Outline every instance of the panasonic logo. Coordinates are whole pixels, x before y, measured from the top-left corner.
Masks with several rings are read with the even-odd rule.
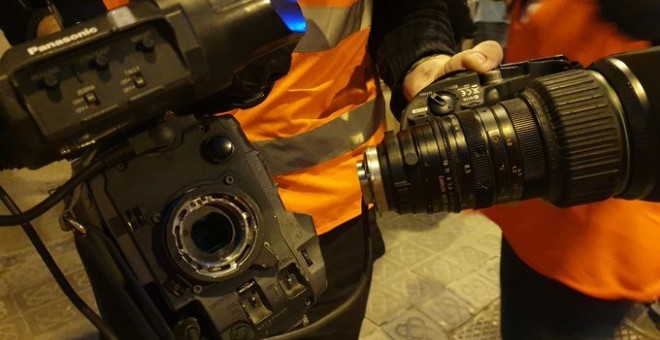
[[[32,46],[27,48],[27,52],[31,55],[47,51],[53,48],[67,44],[84,37],[89,36],[98,32],[98,29],[95,27],[90,27],[83,30],[64,37],[58,39],[47,43],[42,45]]]

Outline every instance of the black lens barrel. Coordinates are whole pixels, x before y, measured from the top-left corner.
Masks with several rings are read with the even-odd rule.
[[[479,209],[502,203],[531,198],[543,198],[559,206],[568,206],[605,199],[614,195],[627,180],[627,143],[621,108],[613,100],[604,81],[590,70],[573,70],[537,78],[531,82],[520,96],[494,105],[462,111],[444,116],[430,116],[427,123],[418,123],[396,135],[388,134],[379,148],[383,187],[391,209],[403,213],[457,212],[466,209]]]
[[[602,200],[613,196],[627,174],[627,145],[621,112],[607,95],[607,90],[602,82],[592,72],[584,70],[572,70],[538,78],[530,83],[522,96],[526,98],[536,97],[540,106],[531,108],[536,115],[548,119],[551,124],[542,126],[546,146],[556,147],[558,159],[548,159],[552,164],[549,175],[546,179],[547,193],[541,197],[558,206],[569,206]]]

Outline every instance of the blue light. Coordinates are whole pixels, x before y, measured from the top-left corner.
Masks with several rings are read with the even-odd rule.
[[[290,30],[294,33],[305,33],[306,29],[306,21],[298,4],[297,0],[270,0],[273,6],[280,17]]]

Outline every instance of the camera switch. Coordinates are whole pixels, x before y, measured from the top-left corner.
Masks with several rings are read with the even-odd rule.
[[[94,58],[93,63],[96,68],[101,71],[106,70],[109,68],[110,61],[108,57],[106,55],[100,54]]]
[[[46,88],[50,90],[56,89],[57,88],[59,84],[59,80],[55,75],[51,74],[45,74],[41,80],[41,85]]]
[[[98,97],[94,91],[89,91],[84,94],[84,98],[88,105],[98,105],[99,103],[99,101]]]
[[[134,84],[137,88],[140,88],[146,86],[146,81],[141,73],[137,72],[139,73],[136,73],[131,76]]]

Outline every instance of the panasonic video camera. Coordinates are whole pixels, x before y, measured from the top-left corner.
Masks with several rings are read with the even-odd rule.
[[[504,65],[486,74],[463,71],[451,73],[430,84],[412,99],[402,114],[401,129],[398,133],[388,132],[383,142],[365,151],[365,159],[357,165],[364,198],[381,212],[392,210],[402,213],[458,212],[465,209],[477,209],[508,202],[539,197],[561,207],[593,202],[613,197],[660,202],[660,74],[660,47],[640,51],[614,55],[597,61],[587,68],[560,56]]]
[[[68,207],[61,219],[64,228],[74,230],[76,244],[89,277],[104,321],[119,338],[195,338],[254,339],[283,333],[305,324],[307,311],[326,287],[325,268],[311,217],[285,211],[267,168],[232,116],[212,116],[215,112],[256,105],[267,95],[272,83],[289,69],[292,50],[304,33],[305,21],[295,0],[152,0],[135,2],[47,36],[8,49],[0,62],[0,168],[37,168],[63,158],[73,161],[74,177],[51,196],[67,196]]]

